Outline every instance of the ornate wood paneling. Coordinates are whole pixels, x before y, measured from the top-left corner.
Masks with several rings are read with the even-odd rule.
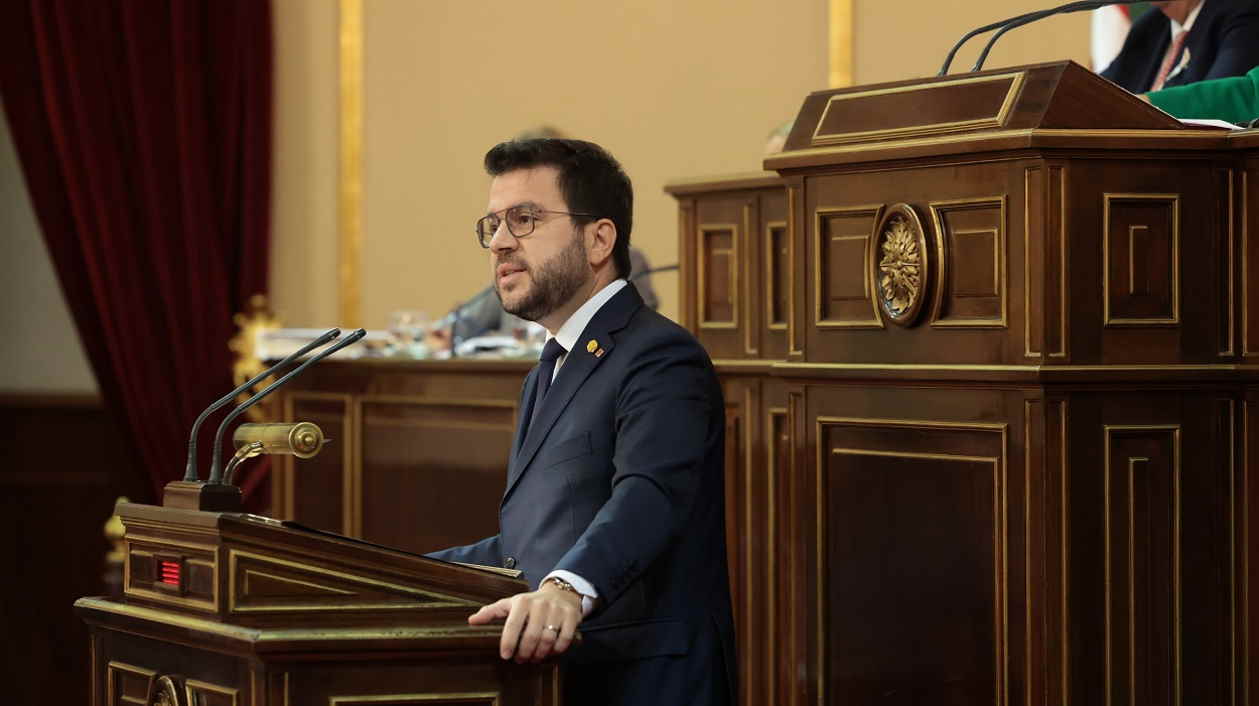
[[[1005,197],[994,197],[985,199],[967,199],[931,203],[930,208],[936,235],[937,259],[941,272],[940,283],[936,285],[930,324],[939,327],[957,327],[1004,328],[1007,324],[1007,301],[1008,297],[1007,268],[1008,256]]]
[[[371,541],[421,552],[462,544],[470,537],[483,537],[497,533],[498,507],[495,501],[503,492],[514,429],[516,406],[515,400],[445,400],[416,397],[374,395],[361,397],[362,507],[388,507],[399,498],[409,498],[409,513],[365,513],[362,517],[362,537]]]
[[[1005,514],[1008,501],[1005,425],[895,419],[817,417],[818,565],[826,568],[818,574],[819,656],[822,703],[871,703],[890,691],[905,691],[946,701],[1007,703],[1006,671],[1009,658],[1006,613],[1008,535]],[[908,625],[921,636],[916,649],[906,651]]]
[[[333,441],[322,454],[306,461],[284,456],[273,479],[277,516],[418,553],[475,541],[498,532],[498,501],[502,494],[522,381],[532,363],[528,361],[450,361],[353,364],[339,362],[317,367],[285,391],[286,418],[318,423]],[[406,512],[395,511],[400,498],[406,498]]]
[[[874,297],[874,233],[883,211],[883,205],[865,205],[841,208],[820,207],[813,212],[813,239],[810,251],[813,263],[814,325],[818,328],[884,328]]]
[[[1180,427],[1175,425],[1105,426],[1104,471],[1105,627],[1105,693],[1112,702],[1169,706],[1182,703],[1182,642],[1180,637],[1183,596],[1181,589],[1182,464]]]
[[[293,519],[313,527],[352,534],[354,528],[345,507],[351,499],[352,470],[355,464],[354,441],[357,426],[352,417],[353,404],[350,396],[342,393],[293,391],[284,397],[285,419],[307,421],[317,424],[331,441],[323,452],[313,458],[299,461],[289,455],[273,461],[280,471],[277,477],[283,481],[273,486],[273,506],[277,515]]]
[[[1177,326],[1180,322],[1181,269],[1180,264],[1180,197],[1176,194],[1128,194],[1104,193],[1103,278],[1104,326]]]
[[[700,298],[698,303],[699,329],[738,328],[738,302],[739,264],[738,249],[741,238],[738,226],[734,224],[721,224],[701,223],[699,227],[698,290]]]

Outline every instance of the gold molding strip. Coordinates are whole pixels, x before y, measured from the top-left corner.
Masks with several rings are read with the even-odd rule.
[[[1070,138],[1107,141],[1117,138],[1132,139],[1146,138],[1165,142],[1195,139],[1208,142],[1200,147],[1204,150],[1217,150],[1215,141],[1224,141],[1217,130],[1191,130],[1092,129],[1088,130],[1027,128],[1021,129],[1000,130],[899,139],[875,143],[864,143],[805,148],[786,151],[768,157],[763,161],[767,169],[786,169],[794,167],[790,163],[793,158],[849,154],[855,152],[864,152],[989,141],[1001,139],[1027,140],[1014,147],[1000,149],[1021,149],[1038,146],[1034,138]],[[1175,144],[1166,144],[1163,148],[1177,148]],[[1147,146],[1133,149],[1151,149]]]
[[[1147,364],[1125,365],[1048,365],[1026,364],[975,364],[917,363],[813,363],[776,361],[769,364],[772,370],[792,371],[827,370],[876,371],[880,370],[893,371],[992,372],[1008,373],[1012,372],[1045,373],[1067,372],[1071,373],[1088,372],[1136,373],[1162,372],[1226,372],[1259,373],[1259,366],[1227,363],[1211,364]]]
[[[339,129],[338,260],[339,320],[343,327],[359,327],[361,318],[361,258],[363,238],[362,226],[363,189],[362,184],[363,120],[363,47],[363,0],[339,0],[339,110],[340,114]]]
[[[149,683],[149,690],[152,691],[152,683],[158,672],[116,661],[109,661],[107,667],[106,700],[111,706],[115,703],[116,687],[117,682],[115,678],[116,673],[125,673],[147,679]],[[138,701],[131,697],[121,695],[121,701],[128,703],[137,703],[142,706],[146,706],[147,702],[143,700]]]
[[[446,595],[430,590],[422,590],[358,574],[351,574],[311,564],[260,555],[230,547],[228,585],[229,592],[228,611],[234,613],[304,610],[313,611],[340,611],[373,609],[408,610],[441,607],[458,607],[475,605],[475,602]],[[399,602],[380,601],[360,604],[325,604],[292,602],[288,604],[248,606],[242,607],[238,605],[237,586],[242,570],[238,559],[249,559],[260,565],[274,565],[344,581],[348,583],[398,593]],[[407,604],[401,602],[409,597],[417,603]],[[286,580],[298,582],[294,578]]]
[[[698,329],[737,329],[739,324],[739,273],[738,269],[739,253],[739,238],[738,225],[733,223],[698,224],[697,258],[697,287],[695,300]],[[731,306],[731,317],[729,321],[713,321],[706,318],[709,314],[706,307],[707,287],[707,270],[706,263],[710,252],[714,255],[724,255],[728,258],[729,278],[729,298]],[[709,251],[706,247],[709,232],[726,232],[730,233],[731,245],[729,249]]]
[[[1001,329],[1008,328],[1008,298],[1009,288],[1008,265],[1008,221],[1007,209],[1008,193],[998,196],[982,197],[932,202],[928,204],[935,231],[937,256],[940,271],[936,283],[929,323],[930,327]],[[999,210],[999,222],[994,237],[994,267],[995,287],[1000,304],[1000,319],[940,319],[945,290],[948,286],[949,256],[945,236],[988,233],[992,231],[954,230],[946,229],[946,217],[951,211],[980,210],[994,207]],[[1026,279],[1024,283],[1025,297],[1030,288]]]
[[[744,273],[742,295],[744,316],[743,325],[745,329],[744,335],[745,353],[750,356],[758,355],[758,346],[753,336],[758,333],[753,324],[753,308],[752,275],[753,267],[752,258],[748,257],[743,263]],[[743,251],[753,254],[756,250],[753,245],[754,232],[752,225],[752,202],[745,202],[742,208],[743,230],[742,234],[745,240]]]
[[[787,269],[788,275],[788,356],[798,355],[803,356],[803,350],[797,345],[800,325],[796,319],[797,303],[797,296],[795,274],[797,269],[796,254],[797,232],[799,228],[799,220],[796,207],[797,195],[797,187],[793,185],[787,187],[788,229],[787,236],[789,265]]]
[[[1042,352],[1033,350],[1031,346],[1031,228],[1031,172],[1041,172],[1047,181],[1047,169],[1041,165],[1024,167],[1024,282],[1021,287],[1024,291],[1024,310],[1021,315],[1024,319],[1024,357],[1041,357]],[[1041,204],[1045,213],[1036,214],[1044,226],[1045,215],[1050,212],[1046,197],[1047,189],[1041,189]],[[1043,340],[1045,328],[1044,315],[1045,308],[1037,302],[1036,311],[1041,312],[1042,319],[1040,329]],[[1044,272],[1041,272],[1041,300],[1044,300],[1045,279]],[[1044,237],[1045,229],[1041,228],[1041,253],[1044,253],[1045,241]],[[1044,262],[1044,258],[1037,258],[1040,262]],[[1040,341],[1043,348],[1045,341]]]
[[[825,560],[826,514],[823,510],[826,476],[823,461],[823,430],[825,426],[895,427],[913,429],[977,431],[1000,434],[1000,457],[983,457],[943,454],[896,452],[866,449],[832,448],[832,455],[865,455],[985,463],[993,463],[994,600],[995,660],[996,692],[994,696],[996,704],[1009,704],[1009,674],[1008,595],[1009,591],[1008,556],[1008,490],[1009,424],[1001,422],[957,422],[934,420],[844,417],[819,415],[814,418],[815,475],[816,565],[817,665],[819,706],[826,703],[824,696],[827,657],[824,631],[821,626],[826,625],[828,602],[823,599],[825,584]]]
[[[1231,168],[1226,171],[1227,189],[1227,223],[1226,227],[1227,237],[1226,255],[1227,259],[1227,337],[1228,345],[1226,349],[1219,352],[1220,356],[1229,357],[1235,355],[1235,310],[1236,306],[1235,295],[1235,235],[1234,231],[1235,223],[1235,172]]]
[[[1181,269],[1180,258],[1180,194],[1138,193],[1108,193],[1103,193],[1103,217],[1102,240],[1103,250],[1102,273],[1103,295],[1103,327],[1135,327],[1139,328],[1176,326],[1180,324]],[[1170,202],[1172,209],[1171,256],[1171,317],[1129,318],[1112,318],[1110,302],[1110,216],[1113,201],[1157,201]],[[1130,234],[1129,250],[1132,251]]]
[[[1062,706],[1069,706],[1070,672],[1070,630],[1071,624],[1069,612],[1070,604],[1069,596],[1070,586],[1070,516],[1069,489],[1068,436],[1069,400],[1063,399],[1056,402],[1059,406],[1060,483],[1061,491],[1060,505],[1061,579],[1061,640]]]
[[[1248,220],[1249,200],[1248,170],[1241,170],[1241,222],[1242,226],[1241,241],[1241,275],[1242,279],[1241,288],[1241,319],[1242,329],[1241,351],[1244,358],[1252,354],[1249,344],[1249,325],[1248,321],[1250,312],[1249,293],[1250,289],[1249,278],[1249,224]]]
[[[1114,432],[1171,432],[1172,450],[1171,466],[1172,480],[1172,600],[1173,706],[1181,706],[1183,681],[1182,662],[1182,639],[1181,528],[1181,426],[1177,424],[1149,425],[1104,425],[1103,468],[1104,632],[1104,705],[1112,705],[1113,664],[1112,619],[1111,491],[1112,483],[1111,458]],[[1133,629],[1132,611],[1135,603],[1135,592],[1131,566],[1135,532],[1135,527],[1131,524],[1134,511],[1132,496],[1134,461],[1150,461],[1144,457],[1129,457],[1128,475],[1129,487],[1128,503],[1129,535],[1129,630]],[[1135,685],[1135,643],[1129,634],[1129,690]]]
[[[878,237],[878,229],[886,207],[883,203],[845,207],[818,207],[813,214],[814,229],[813,238],[814,327],[818,329],[838,328],[845,329],[882,329],[886,328],[874,295],[872,283],[876,241]],[[822,270],[823,266],[822,247],[824,233],[823,218],[836,215],[850,217],[870,216],[873,220],[869,234],[865,235],[864,254],[862,261],[863,288],[867,299],[872,308],[872,318],[868,320],[823,318]],[[828,245],[826,252],[828,265],[831,252]],[[856,238],[864,236],[852,235],[844,238]]]
[[[778,281],[774,266],[775,262],[774,236],[776,229],[780,231],[784,239],[790,236],[786,221],[770,221],[766,223],[763,235],[765,240],[765,265],[766,269],[765,292],[765,312],[763,316],[767,330],[778,330],[787,331],[788,323],[785,317],[782,323],[777,323],[772,320],[774,308],[774,296],[776,287],[781,287],[784,283]],[[789,271],[794,267],[792,263],[785,268]]]
[[[1228,477],[1229,535],[1229,569],[1230,667],[1229,690],[1233,697],[1232,704],[1236,706],[1237,676],[1237,620],[1238,616],[1237,603],[1237,581],[1236,474],[1236,458],[1237,454],[1236,443],[1236,402],[1228,398],[1220,400],[1227,410],[1228,450]]]
[[[80,608],[139,619],[166,626],[172,625],[193,631],[251,643],[309,641],[325,644],[329,640],[388,640],[392,642],[416,639],[465,639],[496,646],[501,635],[501,626],[467,627],[458,626],[436,627],[397,626],[376,628],[358,627],[284,628],[250,628],[137,605],[116,603],[103,598],[79,598],[74,605]],[[475,646],[478,651],[485,647]]]
[[[501,692],[495,691],[491,692],[426,693],[371,695],[354,695],[332,696],[329,700],[329,706],[358,706],[364,704],[388,703],[393,704],[426,703],[436,702],[470,704],[474,701],[481,702],[487,702],[487,706],[498,706],[501,702]]]
[[[1059,208],[1058,219],[1059,259],[1059,276],[1058,280],[1059,296],[1059,342],[1058,351],[1049,353],[1049,358],[1066,358],[1068,349],[1068,295],[1070,290],[1068,274],[1067,239],[1069,231],[1067,227],[1067,202],[1068,196],[1066,167],[1061,165],[1049,165],[1046,172],[1047,197],[1046,204],[1047,209],[1052,203],[1051,197],[1055,194],[1053,176],[1057,174],[1057,191]]]
[[[237,706],[239,690],[193,679],[185,679],[185,692],[188,704],[206,704],[206,699],[200,698],[204,692],[230,697],[232,706]]]
[[[343,445],[343,509],[345,513],[342,519],[348,537],[362,538],[363,512],[364,506],[363,497],[364,416],[363,412],[364,402],[361,398],[352,398],[347,404],[347,414],[343,420],[345,431],[345,435],[349,442]]]
[[[785,572],[778,564],[776,547],[778,543],[771,538],[778,538],[778,491],[781,474],[788,470],[780,467],[778,462],[784,443],[790,447],[789,414],[788,408],[769,406],[766,410],[765,424],[766,476],[766,515],[766,536],[771,539],[766,544],[766,587],[767,599],[764,607],[767,626],[779,627],[778,617],[777,580]],[[781,649],[781,640],[771,640],[771,649],[767,651],[764,677],[771,702],[777,692],[777,650]],[[786,439],[781,439],[775,434],[781,430],[775,424],[775,419],[782,419],[781,435]]]
[[[829,0],[829,29],[828,36],[829,88],[843,88],[854,84],[854,52],[853,48],[854,22],[854,0]]]

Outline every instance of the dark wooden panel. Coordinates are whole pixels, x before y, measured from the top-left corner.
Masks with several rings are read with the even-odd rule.
[[[874,231],[883,211],[882,205],[843,207],[819,207],[814,211],[812,252],[816,256],[813,281],[814,303],[814,325],[820,328],[883,328],[883,323],[873,299],[873,246]]]
[[[1219,327],[1227,325],[1226,303],[1216,282],[1226,240],[1221,208],[1228,194],[1215,192],[1216,178],[1206,157],[1185,157],[1176,160],[1118,159],[1073,161],[1067,174],[1069,279],[1072,292],[1070,315],[1072,362],[1079,364],[1139,364],[1216,362],[1219,358]]]
[[[938,429],[894,421],[831,421],[825,417],[818,419],[824,491],[824,593],[827,703],[917,703],[926,698],[941,704],[967,704],[1001,699],[1003,665],[1003,517],[1003,434],[960,427]]]
[[[701,328],[715,328],[736,327],[736,290],[738,280],[736,268],[739,262],[736,249],[737,227],[732,224],[702,224],[699,229],[700,265],[699,274],[702,294],[699,324]]]
[[[762,285],[752,290],[765,292],[761,298],[760,337],[760,357],[766,359],[785,359],[788,351],[788,322],[790,314],[790,291],[796,274],[790,261],[791,237],[786,191],[780,187],[759,192],[759,237],[762,241],[757,254],[750,256],[751,269],[760,273]]]
[[[756,198],[754,192],[734,192],[699,197],[696,201],[694,241],[697,266],[696,287],[697,335],[713,358],[748,358],[749,344],[758,333],[748,325],[755,317],[759,306],[752,300],[751,292],[758,291],[751,279],[755,274],[750,265],[757,239],[752,231],[755,221]]]
[[[808,297],[817,311],[804,335],[807,361],[834,363],[965,363],[972,364],[1024,362],[1027,349],[1024,296],[1024,267],[1009,267],[1009,261],[1022,263],[1025,248],[1023,219],[1007,219],[1006,213],[1024,213],[1025,170],[1038,163],[1017,160],[1003,161],[977,161],[973,163],[878,167],[806,178],[805,212],[809,213],[806,257],[818,271],[808,282]],[[861,269],[855,248],[842,259],[831,243],[835,236],[855,238],[874,227],[874,219],[858,223],[855,216],[870,213],[875,204],[905,203],[921,214],[933,213],[927,236],[929,252],[924,254],[930,269],[943,269],[951,285],[941,295],[935,325],[923,325],[933,317],[922,316],[916,326],[882,326],[870,303],[860,317],[856,312],[859,295],[868,292],[870,264]],[[944,248],[937,247],[941,227],[954,234]],[[934,307],[934,295],[928,289],[925,306]]]
[[[1234,506],[1233,435],[1236,393],[1225,388],[1072,394],[1070,398],[1066,525],[1068,578],[1068,692],[1072,701],[1109,696],[1116,703],[1227,703],[1237,666],[1232,637],[1240,619],[1234,581],[1236,517],[1229,509]]]
[[[941,283],[937,285],[931,320],[931,326],[976,327],[1005,327],[1007,318],[1007,273],[1008,255],[1005,198],[971,199],[930,205],[938,250],[937,261],[944,264]]]
[[[1106,312],[1104,322],[1106,326],[1127,326],[1176,325],[1179,321],[1180,273],[1179,269],[1180,229],[1179,197],[1172,195],[1128,194],[1106,194],[1105,199],[1105,230],[1103,234]]]
[[[113,419],[95,396],[35,395],[3,395],[0,404],[0,459],[0,562],[10,574],[0,591],[0,634],[12,637],[0,649],[7,703],[37,703],[53,699],[70,703],[89,703],[88,629],[69,609],[78,596],[107,594],[105,555],[111,549],[102,532],[118,496],[148,499],[148,485],[136,470]]]
[[[303,524],[320,529],[341,533],[353,533],[345,512],[346,498],[346,475],[353,462],[356,431],[352,416],[352,404],[350,396],[325,393],[311,394],[295,393],[289,398],[287,421],[309,421],[319,426],[330,442],[320,454],[310,459],[283,458],[283,468],[292,470],[286,475],[288,483],[285,493],[284,515]]]
[[[1181,644],[1177,636],[1181,611],[1180,572],[1181,481],[1180,428],[1107,426],[1105,493],[1106,604],[1108,692],[1116,702],[1171,706],[1178,688]]]
[[[515,405],[509,401],[427,403],[402,399],[377,401],[367,397],[362,406],[362,536],[367,540],[420,553],[473,542],[498,533],[498,505],[506,484],[507,467],[514,427]],[[399,512],[399,498],[406,498],[406,510]]]

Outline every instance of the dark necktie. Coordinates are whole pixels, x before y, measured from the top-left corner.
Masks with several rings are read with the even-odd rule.
[[[536,419],[542,406],[543,401],[551,385],[556,363],[559,357],[567,353],[566,349],[553,337],[545,345],[540,357],[537,385],[530,421],[530,427]]]

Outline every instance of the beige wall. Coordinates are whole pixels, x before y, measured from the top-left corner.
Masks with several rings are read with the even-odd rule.
[[[0,111],[0,302],[0,328],[6,341],[0,346],[0,393],[19,393],[96,394],[97,386],[78,337],[31,206],[18,160],[4,117]]]
[[[1043,0],[972,0],[948,4],[921,0],[854,0],[854,78],[859,83],[874,83],[935,75],[953,42],[973,28],[1019,14],[1060,4]],[[1070,58],[1087,67],[1089,63],[1089,13],[1081,12],[1053,17],[1009,32],[1000,39],[985,64],[985,69]],[[989,35],[972,38],[953,61],[951,73],[969,71]]]
[[[548,122],[569,134],[602,143],[621,159],[635,182],[637,201],[633,239],[657,266],[677,261],[675,203],[660,190],[667,180],[758,169],[766,133],[794,115],[806,93],[827,87],[828,0],[733,2],[726,0],[639,0],[622,2],[463,0],[364,0],[364,90],[362,320],[369,327],[385,327],[390,310],[417,307],[437,316],[488,282],[487,255],[473,242],[472,223],[484,209],[487,181],[479,162],[487,147],[528,127]],[[309,326],[336,324],[337,0],[275,0],[277,36],[275,230],[272,301],[288,325]],[[970,27],[1043,5],[1036,0],[974,0],[949,6],[922,0],[854,0],[854,75],[859,84],[933,75],[949,45]],[[1010,33],[990,58],[989,67],[1070,57],[1084,63],[1088,49],[1086,13]],[[657,277],[666,314],[676,315],[677,274]],[[967,70],[978,50],[978,41],[955,65]]]

